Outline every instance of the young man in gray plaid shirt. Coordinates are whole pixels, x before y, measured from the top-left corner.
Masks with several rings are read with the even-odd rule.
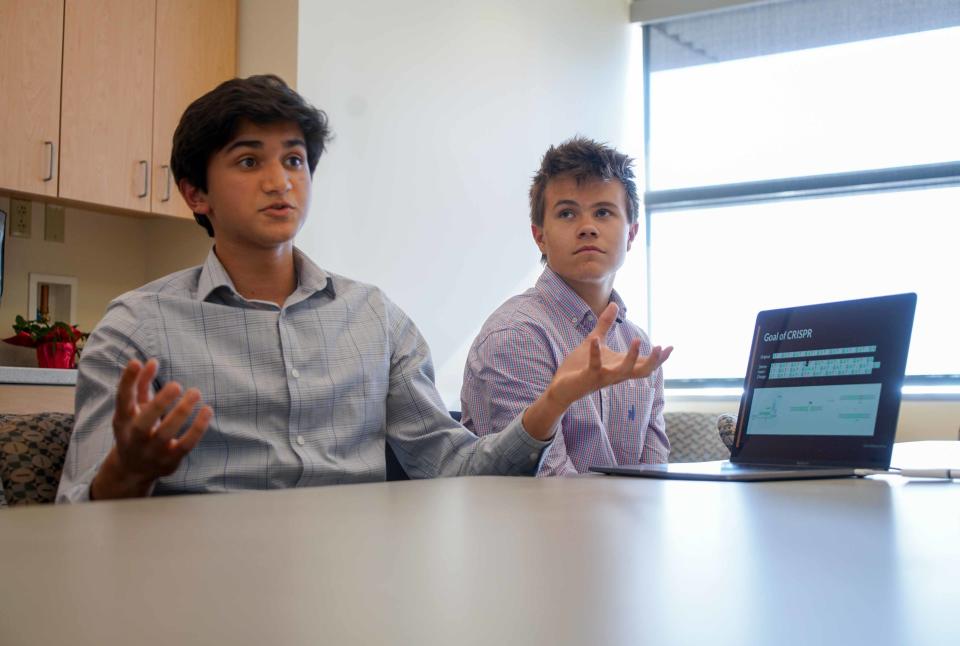
[[[203,265],[169,275],[115,299],[87,342],[77,380],[75,428],[58,493],[60,502],[185,493],[274,488],[385,480],[385,443],[389,443],[408,474],[414,478],[470,474],[534,475],[567,406],[603,386],[651,374],[669,354],[657,348],[642,359],[636,346],[617,354],[602,342],[616,315],[615,307],[604,312],[596,331],[560,366],[548,388],[501,433],[479,439],[451,419],[434,385],[429,348],[410,319],[377,288],[324,271],[292,244],[309,210],[312,176],[329,135],[327,117],[273,75],[227,81],[186,108],[174,137],[171,167],[180,192],[215,244]]]

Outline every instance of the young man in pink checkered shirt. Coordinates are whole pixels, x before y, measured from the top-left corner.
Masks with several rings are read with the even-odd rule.
[[[547,150],[530,190],[531,230],[546,266],[535,287],[508,300],[489,317],[469,351],[461,396],[464,424],[480,436],[500,431],[543,392],[566,357],[594,330],[602,313],[613,304],[618,314],[606,337],[606,347],[619,353],[638,346],[641,356],[655,351],[646,333],[626,319],[626,306],[613,287],[615,277],[637,235],[639,203],[631,158],[603,144],[579,136]],[[658,368],[648,378],[627,380],[601,389],[573,403],[556,423],[556,438],[541,466],[539,475],[566,475],[586,472],[591,466],[667,462],[670,446],[664,430],[662,369]]]

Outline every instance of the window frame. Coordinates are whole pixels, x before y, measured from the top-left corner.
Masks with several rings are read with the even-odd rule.
[[[653,312],[651,251],[652,245],[651,214],[675,210],[801,199],[826,195],[840,196],[933,187],[960,186],[960,161],[774,179],[735,183],[656,190],[649,190],[650,182],[650,60],[651,24],[642,24],[643,123],[643,158],[644,181],[643,203],[645,231],[645,269],[647,304],[647,330],[652,329]],[[904,382],[904,396],[911,398],[938,399],[960,399],[960,373],[943,375],[906,375]],[[742,386],[744,379],[726,378],[668,379],[664,381],[665,388],[676,394],[696,395],[698,390],[709,396],[708,390],[735,389]]]

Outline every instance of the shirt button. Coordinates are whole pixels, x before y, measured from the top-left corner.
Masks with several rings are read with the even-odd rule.
[[[305,444],[305,440],[303,436],[299,434],[296,438],[296,441],[298,445],[302,446]]]
[[[291,372],[292,377],[297,378],[299,378],[300,374],[298,370],[294,368]]]
[[[529,455],[529,459],[532,461],[537,461],[539,457],[540,456],[536,453],[530,453]]]

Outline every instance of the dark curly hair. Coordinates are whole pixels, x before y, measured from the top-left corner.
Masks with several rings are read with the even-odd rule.
[[[632,158],[605,144],[580,136],[576,136],[556,146],[551,146],[542,158],[540,169],[535,175],[530,190],[530,215],[531,223],[542,228],[544,223],[545,211],[544,196],[547,185],[551,179],[561,176],[572,175],[578,183],[591,179],[607,180],[618,179],[625,189],[627,200],[628,222],[633,225],[638,219],[639,203]]]
[[[211,157],[230,142],[244,119],[259,125],[286,122],[296,123],[303,133],[306,145],[308,166],[312,175],[330,137],[327,114],[311,105],[276,75],[256,75],[243,79],[237,78],[226,81],[190,104],[183,114],[174,134],[170,166],[177,184],[183,178],[201,191],[207,192],[207,168]],[[214,233],[212,225],[207,215],[194,213],[195,220],[213,237]]]

